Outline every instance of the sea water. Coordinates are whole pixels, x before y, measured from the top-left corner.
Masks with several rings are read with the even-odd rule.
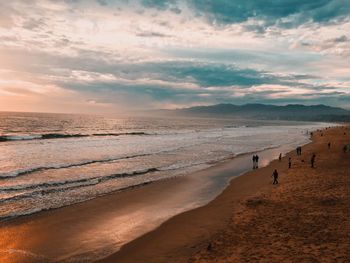
[[[153,117],[115,117],[80,115],[31,113],[0,113],[0,220],[8,219],[41,211],[65,206],[84,201],[118,190],[126,190],[130,187],[171,177],[182,176],[214,165],[222,161],[244,153],[252,153],[287,144],[304,144],[309,141],[309,131],[328,126],[323,123],[298,123],[228,119],[175,118]]]

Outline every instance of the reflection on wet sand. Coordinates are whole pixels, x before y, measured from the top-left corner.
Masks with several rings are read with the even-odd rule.
[[[21,262],[74,261],[88,259],[98,259],[116,251],[125,243],[153,229],[169,218],[184,211],[203,205],[212,199],[223,190],[232,176],[238,175],[250,169],[251,165],[249,155],[244,155],[210,168],[193,174],[189,176],[179,177],[165,180],[121,192],[114,193],[85,202],[55,210],[45,212],[0,223],[0,232],[2,237],[0,241],[0,262]],[[267,164],[282,149],[271,149],[261,153],[262,166]]]

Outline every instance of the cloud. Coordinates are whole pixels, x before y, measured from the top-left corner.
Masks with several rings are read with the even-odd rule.
[[[166,34],[158,32],[150,31],[143,31],[145,32],[140,32],[136,34],[137,36],[142,37],[161,37],[159,38],[167,37],[171,37],[171,35]]]
[[[103,6],[107,6],[108,4],[109,3],[105,0],[96,0],[99,4]]]
[[[345,35],[341,35],[343,36],[340,36],[334,39],[333,42],[337,43],[341,43],[348,42],[349,40],[349,38]]]
[[[0,3],[0,56],[3,62],[0,67],[0,80],[7,80],[0,83],[0,94],[6,94],[8,102],[2,101],[1,106],[15,104],[15,97],[31,97],[33,108],[39,100],[46,107],[50,104],[57,109],[63,98],[70,103],[69,109],[74,108],[74,98],[81,109],[91,109],[112,110],[121,107],[137,107],[141,108],[172,107],[225,102],[239,103],[254,102],[323,102],[334,105],[349,105],[350,69],[347,59],[350,55],[349,36],[350,29],[349,2],[342,0],[318,0],[312,1],[290,0],[243,1],[233,0],[119,0],[95,0],[91,1],[71,0],[51,1],[47,0],[27,1],[14,0]]]
[[[346,0],[315,0],[311,1],[297,0],[267,0],[263,1],[249,0],[242,1],[240,0],[217,0],[213,1],[193,0],[184,1],[164,0],[145,0],[141,2],[147,7],[157,8],[163,10],[169,8],[188,6],[193,9],[196,15],[204,17],[212,23],[217,25],[221,24],[223,25],[249,22],[245,28],[263,33],[270,26],[276,26],[284,28],[288,28],[297,27],[303,24],[312,23],[336,23],[347,19],[350,13],[350,2]],[[250,21],[263,21],[259,25]]]
[[[46,26],[44,19],[40,18],[41,19],[35,19],[31,18],[25,21],[24,22],[22,26],[24,29],[33,30],[39,29]]]
[[[241,69],[230,65],[211,63],[202,63],[180,62],[172,62],[168,63],[155,64],[151,63],[147,64],[146,67],[152,69],[156,72],[159,72],[168,78],[172,79],[175,81],[179,79],[193,80],[203,87],[218,86],[228,86],[233,85],[248,86],[263,83],[269,83],[275,81],[269,76],[263,74],[265,73],[250,69]]]
[[[10,28],[14,25],[14,21],[13,16],[18,14],[18,12],[7,3],[5,2],[1,2],[0,5],[0,29],[1,27],[6,28]]]

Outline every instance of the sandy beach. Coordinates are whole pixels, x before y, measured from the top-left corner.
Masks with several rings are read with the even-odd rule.
[[[329,129],[313,133],[313,142],[303,147],[301,156],[297,156],[294,151],[283,157],[281,162],[276,160],[266,167],[245,174],[233,180],[223,193],[207,205],[184,213],[172,218],[153,231],[127,244],[118,252],[99,262],[350,262],[350,256],[350,171],[350,152],[342,153],[343,146],[350,143],[350,130],[348,126]],[[274,169],[278,169],[280,185],[273,186],[271,175]],[[316,155],[315,169],[310,167],[310,159],[314,152]],[[292,158],[292,168],[288,169],[288,157]],[[329,150],[327,143],[332,142]]]
[[[42,212],[31,215],[0,222],[0,262],[90,262],[114,253],[123,245],[151,231],[173,216],[206,204],[222,192],[227,186],[230,180],[250,170],[252,166],[250,154],[245,154],[215,165],[207,169],[185,176],[167,179],[121,191],[116,192],[88,201],[57,209]],[[279,148],[268,149],[259,153],[261,158],[260,167],[268,165],[282,151],[287,152],[291,146],[286,145]],[[237,191],[238,196],[245,191]],[[257,187],[261,184],[257,181]]]
[[[350,262],[350,0],[245,0],[0,0],[0,263],[155,263],[264,262],[269,263]]]
[[[315,253],[312,257],[316,260],[321,257],[329,256],[331,262],[337,256],[342,263],[348,255],[349,226],[346,222],[350,202],[347,195],[350,180],[346,178],[349,168],[349,154],[342,153],[342,146],[349,141],[350,130],[343,128],[333,128],[317,133],[313,136],[314,141],[303,148],[302,157],[297,157],[294,150],[282,158],[281,162],[275,160],[281,152],[288,152],[291,146],[269,149],[259,153],[261,158],[260,169],[252,171],[251,154],[239,156],[188,176],[172,178],[110,194],[86,202],[5,221],[0,223],[0,262],[90,262],[103,257],[100,262],[240,262],[262,261],[271,262],[289,261],[297,255],[307,259],[310,252]],[[280,174],[280,185],[272,186],[271,172],[276,168]],[[309,163],[312,152],[317,153],[315,169],[311,169]],[[292,168],[288,169],[288,157],[292,157]],[[332,142],[331,149],[326,148],[328,141]]]

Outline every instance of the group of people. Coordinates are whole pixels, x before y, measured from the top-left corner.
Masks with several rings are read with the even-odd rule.
[[[253,161],[253,169],[258,169],[259,163],[259,156],[257,155],[253,155],[252,159]]]
[[[274,169],[273,174],[272,172],[273,181],[273,185],[278,184],[278,177],[279,175],[277,169]],[[316,155],[317,154],[313,153],[310,160],[311,168],[315,168]],[[301,156],[302,154],[302,147],[300,146],[299,145],[296,149],[297,156]],[[343,148],[343,152],[345,153],[348,151],[350,151],[350,145],[345,145]],[[288,168],[290,169],[292,165],[292,161],[291,157],[289,157],[288,162]],[[330,151],[331,147],[331,142],[328,142],[327,145],[327,146]],[[280,154],[279,156],[279,160],[281,163],[282,159],[282,154]],[[312,136],[312,131],[311,134]],[[322,133],[321,136],[323,135]]]
[[[273,172],[272,176],[273,178],[273,185],[278,184],[278,177],[279,175],[277,170],[276,168]],[[257,169],[258,168],[259,156],[257,155],[253,155],[253,169]],[[310,164],[311,162],[311,168],[315,168],[316,155],[314,152],[311,157]],[[296,149],[297,155],[300,156],[302,155],[302,147],[298,146]],[[290,156],[288,159],[288,168],[290,169],[292,165],[292,160]],[[347,144],[343,147],[343,151],[345,154],[348,149],[348,147],[350,148]],[[331,143],[329,141],[327,144],[328,149],[332,148],[331,147]],[[279,160],[281,163],[282,158],[282,154],[279,154]]]

